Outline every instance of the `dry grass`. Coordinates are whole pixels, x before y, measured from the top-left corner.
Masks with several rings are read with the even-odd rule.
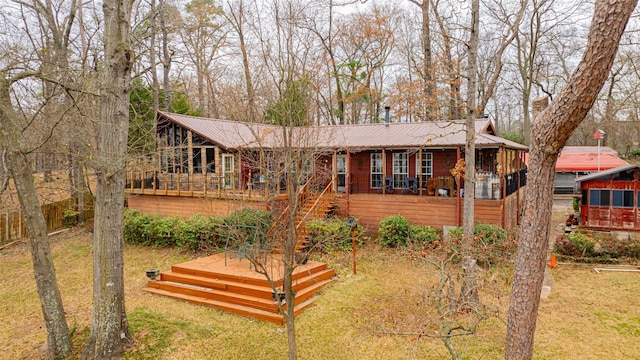
[[[338,272],[335,282],[324,290],[314,306],[303,312],[296,322],[297,341],[300,359],[442,359],[448,356],[440,340],[408,335],[391,335],[392,331],[415,332],[431,322],[423,299],[426,290],[435,279],[433,271],[426,271],[397,252],[383,251],[373,245],[359,251],[358,276],[351,276],[350,253],[336,253],[327,260]],[[153,266],[167,270],[172,264],[191,259],[194,255],[173,250],[127,246],[125,250],[126,302],[135,345],[126,356],[133,359],[284,359],[287,351],[286,334],[282,327],[142,292],[146,282],[144,270]],[[553,287],[551,296],[540,304],[535,359],[640,359],[636,348],[640,337],[640,299],[636,293],[640,286],[640,273],[594,273],[592,267],[564,265],[552,271]],[[0,354],[6,359],[41,358],[39,350],[46,338],[39,302],[36,294],[28,245],[21,243],[16,246],[0,251],[2,273],[0,280]],[[91,235],[83,229],[74,229],[51,239],[58,277],[69,325],[75,329],[74,345],[78,352],[86,336],[91,314]],[[482,323],[475,337],[457,340],[456,345],[467,359],[498,359],[503,357],[508,280],[502,273],[491,272],[492,278],[480,297],[498,310],[498,316]]]

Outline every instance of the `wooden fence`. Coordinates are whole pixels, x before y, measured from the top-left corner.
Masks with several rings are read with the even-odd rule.
[[[69,222],[74,220],[73,216],[65,218],[65,211],[75,212],[77,208],[75,199],[69,199],[42,205],[41,208],[47,224],[47,231],[51,232],[63,229],[71,225]],[[21,209],[12,211],[8,210],[0,214],[0,245],[28,236]],[[93,199],[89,197],[85,202],[85,219],[92,219],[94,214],[93,205]]]

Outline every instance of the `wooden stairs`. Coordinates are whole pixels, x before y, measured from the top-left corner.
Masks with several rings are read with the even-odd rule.
[[[296,225],[298,236],[298,241],[296,245],[296,253],[307,253],[310,249],[310,242],[306,228],[306,224],[310,221],[315,220],[320,220],[325,218],[335,210],[335,194],[310,193],[303,203],[296,215]]]
[[[268,282],[266,276],[255,271],[247,259],[239,260],[222,253],[175,265],[169,270],[160,274],[159,280],[149,281],[145,291],[155,294],[163,295],[190,302],[214,307],[226,311],[278,324],[284,324],[284,318],[279,311],[272,288]],[[295,296],[295,308],[294,312],[296,316],[304,309],[312,304],[318,291],[330,282],[335,272],[324,263],[309,260],[306,264],[299,265],[294,272],[293,277]],[[282,277],[283,269],[282,262],[268,255],[265,266],[277,289],[281,289],[283,281]]]

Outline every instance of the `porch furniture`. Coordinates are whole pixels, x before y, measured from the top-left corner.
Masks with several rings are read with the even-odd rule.
[[[403,188],[403,192],[410,192],[414,194],[418,194],[418,179],[415,177],[406,177],[404,181]]]
[[[389,176],[387,176],[386,178],[385,176],[384,192],[387,193],[392,193],[394,192],[393,185],[393,177]],[[383,189],[384,188],[380,188],[379,190],[378,188],[378,193],[382,193]]]
[[[436,191],[437,196],[452,196],[454,193],[454,178],[450,176],[438,176],[436,179],[436,185],[437,193]]]

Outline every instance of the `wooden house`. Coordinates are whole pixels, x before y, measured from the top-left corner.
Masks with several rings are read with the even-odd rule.
[[[158,117],[158,160],[152,167],[128,170],[128,207],[151,213],[188,217],[198,213],[220,216],[243,207],[265,208],[268,199],[279,198],[286,201],[286,179],[290,174],[304,172],[314,181],[314,189],[331,193],[337,214],[353,216],[371,232],[376,231],[380,220],[388,216],[402,214],[413,223],[435,226],[458,226],[462,225],[464,176],[454,170],[464,156],[465,130],[463,121],[370,124],[287,128],[275,125],[246,123],[159,112]],[[479,119],[475,121],[476,147],[475,222],[501,225],[507,229],[518,225],[523,188],[526,183],[526,168],[524,158],[527,147],[496,136],[496,130],[489,119]],[[285,147],[313,154],[312,159],[287,161],[279,150]],[[291,161],[297,162],[297,168],[288,168]]]
[[[605,171],[584,176],[577,179],[581,192],[581,225],[587,229],[610,231],[631,231],[636,232],[640,231],[640,177],[639,171],[640,165],[625,165]]]

